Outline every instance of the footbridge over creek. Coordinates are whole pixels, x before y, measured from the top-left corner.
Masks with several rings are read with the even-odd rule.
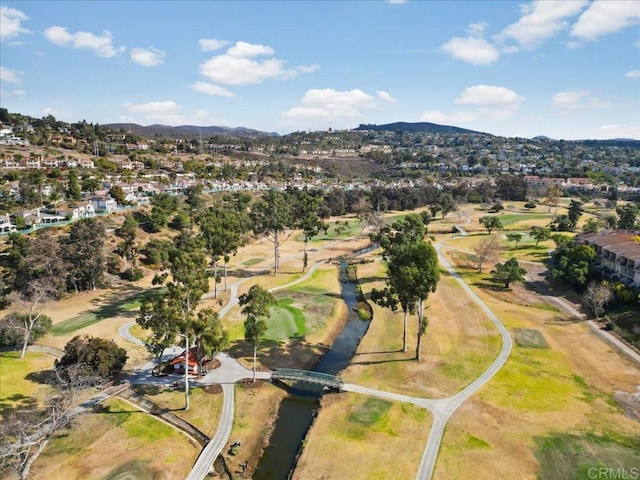
[[[311,371],[293,369],[279,368],[274,371],[271,376],[272,380],[286,380],[304,382],[322,385],[334,389],[341,389],[344,384],[343,380],[339,377],[329,374]]]

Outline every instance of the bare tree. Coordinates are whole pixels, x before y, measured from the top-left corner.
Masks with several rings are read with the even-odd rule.
[[[0,424],[0,472],[12,470],[23,480],[28,478],[31,466],[45,448],[49,441],[62,429],[68,426],[72,421],[81,391],[95,383],[95,378],[79,375],[80,369],[74,366],[67,369],[64,376],[58,374],[53,380],[55,391],[44,403],[44,410],[36,411],[32,410],[17,413]]]
[[[3,320],[3,324],[2,328],[11,330],[20,335],[22,342],[22,346],[20,358],[24,358],[26,350],[33,332],[46,317],[43,313],[44,307],[54,298],[56,291],[54,287],[45,279],[33,279],[24,288],[9,295],[9,300],[16,306],[13,314],[7,315]]]
[[[613,299],[613,288],[606,282],[601,282],[593,281],[589,283],[583,295],[583,299],[585,302],[593,312],[597,319],[604,311],[604,306]]]
[[[479,272],[482,272],[483,265],[489,263],[493,264],[498,259],[503,247],[502,246],[496,236],[491,236],[480,241],[478,245],[472,250],[474,251],[473,260]]]

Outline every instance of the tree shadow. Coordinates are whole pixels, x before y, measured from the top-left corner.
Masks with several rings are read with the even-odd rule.
[[[403,362],[413,361],[417,359],[413,356],[410,358],[386,359],[382,360],[375,360],[365,361],[351,362],[351,365],[372,365],[388,363]]]
[[[321,344],[312,344],[307,341],[304,336],[300,336],[281,341],[268,339],[262,341],[257,353],[258,361],[262,366],[272,370],[279,368],[311,369],[329,349],[329,346]],[[225,351],[231,356],[235,358],[252,358],[253,354],[253,346],[245,341],[237,340]]]
[[[356,353],[355,352],[354,357],[364,355],[386,354],[387,354],[404,352],[402,348],[394,350],[383,350],[379,351],[363,352]]]
[[[24,378],[32,382],[43,385],[50,385],[54,383],[57,378],[55,370],[45,370],[37,372],[32,372],[26,375]]]

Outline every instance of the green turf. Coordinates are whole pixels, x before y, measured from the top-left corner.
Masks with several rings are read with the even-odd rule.
[[[305,318],[304,314],[297,308],[293,306],[294,298],[280,298],[276,306],[272,309],[270,317],[266,321],[268,327],[264,337],[274,340],[280,340],[298,336],[302,336],[306,333]]]
[[[46,391],[48,387],[39,383],[37,379],[31,379],[29,374],[36,374],[40,371],[52,370],[54,359],[47,355],[31,352],[27,352],[24,359],[19,358],[20,353],[16,351],[0,352],[0,418],[4,418],[16,411],[32,409],[38,406],[38,390]]]
[[[242,262],[243,267],[244,266],[252,266],[262,262],[265,259],[261,258],[252,258]]]
[[[536,439],[537,448],[536,455],[540,464],[540,471],[538,478],[542,480],[568,479],[623,478],[640,478],[640,437],[627,437],[612,433],[601,435],[586,433],[582,435],[571,435],[563,433]]]
[[[109,318],[123,315],[139,308],[142,302],[146,299],[163,293],[166,289],[153,289],[151,290],[144,290],[129,297],[103,306],[97,309],[86,312],[58,323],[54,325],[51,331],[54,336],[60,336],[72,333]]]
[[[104,480],[155,480],[162,477],[161,473],[152,470],[148,468],[145,462],[138,460],[133,460],[117,466],[110,471],[104,478]]]
[[[529,221],[536,221],[542,219],[546,219],[550,222],[552,218],[551,214],[530,213],[526,213],[520,214],[504,213],[506,214],[498,214],[497,216],[500,220],[503,226],[506,227],[512,226],[518,223],[523,223]]]

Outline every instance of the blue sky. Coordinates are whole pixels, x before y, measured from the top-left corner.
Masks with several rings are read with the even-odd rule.
[[[426,121],[463,127],[506,136],[547,136],[566,139],[640,137],[640,0],[501,1],[437,1],[433,0],[323,1],[78,1],[1,1],[0,6],[0,105],[12,111],[39,117],[51,114],[64,121],[114,122],[240,126],[284,134],[292,131],[355,128],[358,124]]]

